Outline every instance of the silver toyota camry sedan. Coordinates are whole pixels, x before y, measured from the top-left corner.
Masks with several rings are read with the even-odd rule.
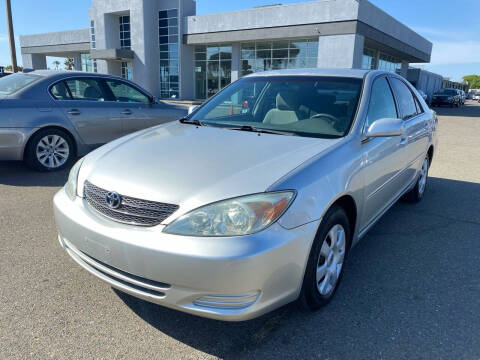
[[[186,115],[186,109],[157,102],[154,97],[137,85],[121,78],[98,74],[74,72],[48,71],[37,71],[28,73],[18,73],[0,79],[0,160],[23,160],[34,169],[41,171],[53,171],[65,168],[76,158],[101,145],[130,133],[180,118]]]
[[[437,117],[414,88],[403,78],[393,73],[380,71],[311,69],[277,71],[250,75],[233,83],[183,119],[118,139],[90,153],[73,166],[67,184],[53,199],[60,244],[80,266],[117,289],[142,299],[185,312],[215,319],[234,321],[251,319],[295,300],[305,307],[314,310],[326,305],[333,297],[341,280],[345,261],[351,249],[399,198],[418,203],[424,196],[429,168],[435,152]]]

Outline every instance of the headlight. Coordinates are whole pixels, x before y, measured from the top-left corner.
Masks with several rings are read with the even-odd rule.
[[[82,158],[73,166],[69,174],[68,180],[65,186],[65,190],[69,198],[73,201],[74,201],[77,195],[77,191],[78,175],[82,164],[84,160],[84,158]]]
[[[258,232],[266,228],[279,219],[291,204],[295,197],[295,192],[291,191],[284,191],[280,192],[263,193],[230,199],[207,205],[192,211],[181,217],[173,222],[164,229],[165,233],[188,236],[212,236],[216,237],[246,235]]]

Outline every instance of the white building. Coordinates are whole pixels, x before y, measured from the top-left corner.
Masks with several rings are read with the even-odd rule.
[[[203,99],[209,97],[231,82],[248,73],[272,69],[316,67],[365,68],[389,69],[406,76],[409,62],[429,62],[432,49],[431,43],[366,0],[324,0],[288,5],[276,5],[218,14],[196,15],[196,2],[192,0],[93,0],[93,6],[89,13],[89,27],[85,29],[45,34],[21,36],[20,41],[24,67],[42,69],[47,67],[46,56],[74,57],[75,69],[110,74],[132,79],[157,96],[164,98]]]

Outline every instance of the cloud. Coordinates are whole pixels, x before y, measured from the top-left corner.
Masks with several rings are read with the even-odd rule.
[[[8,36],[4,34],[0,34],[0,42],[8,41]]]
[[[472,41],[468,40],[466,41],[438,41],[433,43],[433,48],[431,60],[431,65],[450,64],[480,63],[480,41]]]
[[[476,34],[472,32],[463,31],[447,29],[442,29],[426,27],[417,26],[412,28],[413,30],[431,41],[433,40],[446,41],[452,41],[460,39],[464,39],[473,40],[476,38]]]

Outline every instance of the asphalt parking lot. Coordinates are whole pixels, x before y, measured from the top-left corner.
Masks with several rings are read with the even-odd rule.
[[[116,291],[84,271],[70,259],[57,242],[52,210],[52,196],[66,181],[67,173],[37,174],[20,163],[0,163],[0,359],[89,358],[104,359],[197,358],[255,358],[390,359],[480,359],[480,104],[469,102],[465,107],[457,109],[443,108],[437,110],[440,115],[439,132],[440,143],[430,173],[430,180],[424,201],[417,205],[400,203],[394,206],[361,243],[351,252],[343,281],[333,302],[323,310],[312,314],[299,311],[295,305],[289,305],[255,320],[241,323],[227,323],[195,317],[147,303]]]

